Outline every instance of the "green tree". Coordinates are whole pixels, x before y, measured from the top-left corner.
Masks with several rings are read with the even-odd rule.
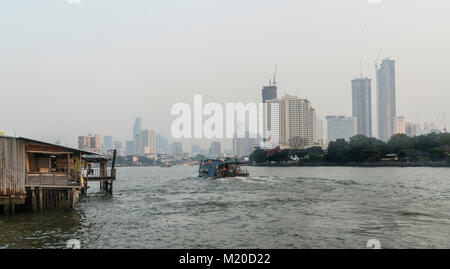
[[[438,138],[438,134],[434,133],[431,134],[418,136],[414,138],[414,144],[415,148],[423,151],[424,152],[428,152],[439,145]]]
[[[441,133],[439,136],[439,144],[440,146],[449,145],[450,147],[450,133]]]
[[[328,147],[326,157],[325,155],[325,160],[331,162],[343,162],[347,160],[346,156],[345,151],[348,146],[348,143],[343,139],[338,139],[335,141],[330,142]]]
[[[430,159],[434,161],[446,160],[448,157],[448,153],[443,149],[437,148],[433,148],[435,149],[430,150],[429,155]]]
[[[410,138],[404,134],[397,134],[393,136],[392,136],[390,140],[388,141],[387,145],[391,148],[392,152],[393,153],[397,153],[401,151],[402,150],[409,149],[413,149],[414,147],[414,143],[413,139]]]
[[[265,151],[261,149],[257,149],[249,156],[249,160],[253,162],[260,163],[265,163],[267,159],[267,155]]]

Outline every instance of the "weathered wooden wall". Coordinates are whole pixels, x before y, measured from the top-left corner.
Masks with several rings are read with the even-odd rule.
[[[26,195],[25,186],[26,172],[25,149],[25,142],[11,137],[0,137],[0,198],[17,197],[17,198]]]

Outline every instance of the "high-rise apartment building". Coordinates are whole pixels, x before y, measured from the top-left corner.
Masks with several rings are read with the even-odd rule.
[[[377,69],[377,97],[378,119],[378,138],[383,141],[389,140],[393,133],[394,120],[396,117],[396,95],[395,72],[395,61],[388,59],[384,59],[381,64],[379,69]]]
[[[78,139],[78,148],[84,150],[99,153],[101,153],[101,136],[97,134],[96,135],[92,135],[90,134],[86,136],[79,136]]]
[[[394,118],[392,130],[393,130],[393,134],[406,134],[406,124],[405,120],[403,116],[399,116]]]
[[[273,148],[279,145],[284,147],[295,148],[307,148],[315,145],[317,141],[316,132],[316,114],[315,109],[311,106],[311,102],[306,99],[302,99],[296,96],[286,95],[280,99],[268,100],[265,121],[265,125],[269,131],[262,142],[266,141],[264,145]]]
[[[419,135],[419,128],[418,124],[410,123],[412,122],[407,122],[405,127],[406,135],[409,137],[414,137]]]
[[[154,154],[156,154],[155,137],[155,131],[146,129],[142,129],[140,132],[140,142],[139,155]]]
[[[347,141],[349,141],[351,137],[355,136],[357,133],[357,117],[333,116],[326,116],[327,122],[328,142],[336,141],[338,139],[344,139]]]
[[[316,141],[316,113],[314,108],[312,107],[311,102],[306,99],[302,99],[296,96],[286,95],[280,99],[280,144],[284,145],[291,148],[306,148],[314,146]]]
[[[371,137],[372,135],[372,110],[371,87],[371,80],[368,78],[361,78],[352,80],[352,116],[357,118],[357,134],[366,135],[364,136]]]

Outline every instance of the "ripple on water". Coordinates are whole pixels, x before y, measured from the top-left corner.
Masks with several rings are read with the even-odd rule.
[[[92,185],[88,195],[82,198],[75,211],[58,210],[34,214],[19,214],[13,217],[0,217],[0,230],[9,232],[0,233],[0,248],[62,248],[69,239],[79,239],[84,248],[321,248],[364,248],[368,239],[378,238],[383,246],[391,248],[422,247],[449,248],[448,227],[450,223],[450,183],[447,169],[420,168],[375,168],[315,167],[265,168],[249,167],[250,178],[203,179],[196,176],[197,167],[175,167],[169,168],[149,167],[119,168],[112,198],[99,192],[97,184]]]

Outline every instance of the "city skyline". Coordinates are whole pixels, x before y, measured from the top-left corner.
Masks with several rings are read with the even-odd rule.
[[[348,86],[351,75],[361,72],[375,80],[374,59],[390,56],[396,60],[397,95],[402,96],[397,102],[398,114],[415,123],[433,122],[443,128],[437,119],[442,112],[449,113],[446,102],[449,98],[446,68],[450,56],[446,52],[450,44],[450,35],[445,27],[450,22],[444,11],[450,6],[448,2],[434,2],[396,1],[371,5],[364,1],[310,3],[306,6],[298,3],[260,1],[257,6],[251,1],[244,3],[233,1],[221,4],[215,1],[181,4],[184,11],[178,10],[176,14],[190,21],[147,16],[148,12],[171,10],[168,4],[139,3],[124,9],[119,2],[108,5],[112,13],[127,19],[118,28],[113,16],[104,18],[105,24],[98,24],[96,15],[104,6],[100,3],[84,1],[79,5],[70,5],[64,2],[39,1],[23,4],[12,2],[2,3],[1,20],[12,27],[2,29],[5,38],[12,44],[34,44],[30,47],[2,45],[3,59],[0,65],[0,86],[3,94],[0,105],[5,113],[0,113],[0,132],[53,142],[59,139],[72,146],[77,145],[76,136],[89,133],[111,134],[125,145],[131,125],[136,115],[146,118],[147,126],[170,138],[170,106],[179,101],[190,100],[195,93],[203,94],[208,102],[240,101],[245,103],[260,100],[260,89],[273,76],[273,67],[278,63],[277,82],[280,96],[287,93],[311,100],[320,118],[330,115],[351,115],[351,98]],[[102,121],[90,116],[92,112],[107,112],[108,118]],[[56,110],[63,110],[74,116],[68,123]],[[166,23],[167,28],[147,27],[158,20]],[[40,106],[48,100],[56,100],[52,107]],[[18,13],[24,5],[35,12]],[[22,106],[40,113],[22,113]],[[209,140],[191,142],[207,147]],[[250,21],[263,21],[265,25],[259,26]],[[378,131],[375,124],[372,132],[375,136]],[[105,39],[96,39],[100,32]],[[117,34],[121,34],[121,41],[116,40]],[[85,105],[90,107],[89,111],[82,109]],[[358,10],[348,14],[348,10]]]
[[[320,145],[325,148],[327,144],[324,140],[319,141],[316,130],[320,130],[322,140],[324,126],[322,121],[317,117],[317,113],[308,100],[286,94],[278,99],[278,88],[276,84],[275,72],[272,79],[267,86],[262,86],[262,103],[267,103],[267,108],[262,111],[266,120],[262,123],[271,130],[270,143],[265,145],[274,148],[278,146],[294,147],[290,137],[292,131],[298,135],[297,140],[302,140],[302,147],[310,147],[316,145]],[[113,140],[113,136],[104,134],[102,143],[99,134],[78,137],[78,148],[95,152],[106,152],[116,145],[120,148],[119,154],[132,155],[145,155],[180,152],[194,153],[194,146],[198,152],[208,152],[199,145],[191,142],[184,146],[180,140],[188,141],[193,139],[171,139],[170,146],[167,138],[153,130],[142,128],[142,117],[135,117],[132,131],[134,139],[125,141],[126,147],[122,152],[122,141]],[[397,116],[396,107],[397,98],[396,94],[395,67],[395,60],[387,58],[382,60],[380,67],[376,64],[377,71],[376,112],[379,118],[384,115],[390,116],[386,121],[377,121],[379,133],[375,137],[386,142],[393,134],[405,134],[409,136],[419,135],[428,131],[437,130],[436,124],[425,122],[423,131],[417,122],[406,121],[404,116]],[[330,142],[340,138],[347,140],[354,135],[360,134],[369,137],[373,136],[372,130],[373,126],[372,105],[371,78],[360,76],[362,77],[351,80],[352,104],[352,117],[327,115],[327,136],[325,140]],[[248,130],[245,130],[246,137],[238,143],[235,137],[226,141],[231,143],[231,149],[224,146],[224,152],[229,151],[238,156],[242,150],[249,155],[252,151],[240,149],[236,145],[249,145],[248,138]],[[158,136],[165,140],[167,150],[158,150]],[[211,155],[213,145],[218,144],[221,148],[221,143],[211,139],[200,139],[212,142],[207,155]],[[59,138],[54,144],[62,144],[63,139]],[[215,156],[220,156],[223,150],[219,150]],[[248,126],[248,123],[240,123],[241,127]],[[309,122],[303,122],[305,115]],[[301,105],[306,102],[306,108]],[[302,116],[303,110],[306,114]],[[444,122],[444,132],[446,127]],[[173,150],[174,146],[178,150]],[[190,146],[192,150],[187,150]]]

